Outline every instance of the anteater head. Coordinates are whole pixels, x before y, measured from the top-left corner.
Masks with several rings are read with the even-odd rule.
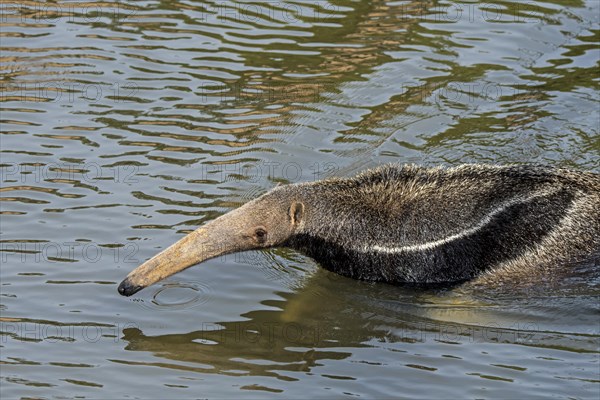
[[[279,187],[264,195],[208,223],[187,235],[131,272],[120,284],[118,290],[123,296],[129,296],[152,284],[203,261],[230,253],[272,247],[282,244],[296,232],[302,220],[304,212],[304,204],[296,198],[291,184],[283,187]]]

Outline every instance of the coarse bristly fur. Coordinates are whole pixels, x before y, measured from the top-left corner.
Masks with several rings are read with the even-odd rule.
[[[293,248],[313,258],[325,268],[351,278],[395,284],[425,284],[456,283],[479,278],[475,282],[505,282],[540,276],[542,272],[553,271],[552,267],[592,259],[600,254],[600,175],[596,173],[535,166],[464,165],[451,168],[428,168],[416,166],[386,165],[363,173],[353,178],[340,178],[281,186],[200,227],[131,272],[119,286],[119,293],[129,296],[146,287],[195,264],[226,253],[281,246]]]
[[[336,179],[284,186],[274,190],[270,195],[292,198],[305,204],[304,216],[297,230],[283,245],[293,248],[313,258],[324,267],[339,274],[361,280],[380,281],[396,284],[458,282],[474,278],[493,279],[490,274],[531,273],[550,265],[579,260],[597,253],[600,248],[600,175],[595,173],[535,166],[462,165],[454,168],[428,168],[416,166],[386,165],[347,179]]]

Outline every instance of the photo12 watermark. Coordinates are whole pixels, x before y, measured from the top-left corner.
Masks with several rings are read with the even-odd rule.
[[[269,180],[290,183],[294,183],[308,181],[313,181],[335,176],[340,169],[339,164],[332,162],[315,162],[304,167],[300,164],[296,162],[285,162],[269,161],[261,160],[263,161],[223,164],[203,164],[195,168],[195,179],[204,180],[212,180],[218,182],[226,182],[245,181],[251,183],[257,183]]]
[[[212,23],[231,21],[237,23],[250,23],[255,24],[267,21],[276,21],[287,24],[299,24],[307,21],[316,22],[326,22],[332,19],[339,18],[341,8],[334,4],[324,1],[318,1],[310,2],[305,4],[292,2],[287,2],[276,0],[270,0],[258,2],[239,2],[219,1],[202,5],[204,9],[201,13],[200,20]]]
[[[116,343],[122,340],[122,330],[134,328],[139,329],[139,324],[132,322],[109,324],[93,324],[79,323],[75,324],[59,323],[53,323],[29,321],[26,322],[15,319],[11,321],[11,318],[2,318],[0,321],[0,343],[4,344],[8,342],[9,338],[22,341],[55,343],[60,342],[74,342],[81,341],[89,343],[97,343],[103,340],[109,340]]]
[[[99,22],[104,19],[121,22],[128,20],[132,20],[139,10],[130,3],[118,1],[104,2],[84,2],[74,1],[52,2],[33,1],[21,2],[9,2],[0,3],[0,21],[4,23],[12,22],[21,23],[58,23],[62,21],[74,23],[92,23]]]
[[[30,263],[69,263],[83,261],[87,263],[96,263],[103,262],[133,264],[139,264],[140,261],[137,257],[139,246],[136,242],[117,243],[109,244],[101,244],[93,242],[81,241],[54,242],[48,241],[28,241],[9,240],[0,242],[0,259],[3,264],[11,262]]]
[[[73,104],[81,102],[95,104],[103,101],[107,102],[122,103],[134,101],[139,91],[138,85],[134,82],[118,82],[110,84],[90,83],[84,83],[72,81],[48,81],[44,82],[20,82],[2,83],[0,86],[0,102],[50,103],[69,104]]]
[[[75,181],[93,184],[103,180],[109,180],[116,183],[131,184],[138,183],[137,175],[139,171],[139,166],[126,164],[120,165],[102,165],[94,162],[82,163],[83,164],[62,162],[52,163],[14,163],[0,163],[0,182],[5,183],[34,184],[45,182],[60,181]]]
[[[203,103],[214,102],[233,104],[243,104],[256,105],[262,103],[270,104],[275,103],[306,102],[316,102],[321,101],[322,94],[326,92],[330,84],[326,83],[286,82],[285,84],[281,82],[260,82],[262,83],[237,81],[227,85],[206,83],[201,85],[198,95]]]
[[[536,2],[530,1],[516,2],[507,2],[502,4],[487,2],[465,2],[443,1],[438,3],[433,7],[415,7],[413,3],[407,2],[398,6],[401,10],[400,14],[402,18],[408,20],[417,19],[431,22],[442,23],[457,23],[462,22],[473,23],[477,22],[500,23],[538,23],[542,21],[542,7]]]

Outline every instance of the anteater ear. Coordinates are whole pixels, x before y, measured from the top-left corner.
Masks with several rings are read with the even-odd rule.
[[[289,211],[289,215],[292,225],[296,225],[299,224],[302,219],[304,211],[304,207],[303,203],[299,202],[293,202],[290,207]]]

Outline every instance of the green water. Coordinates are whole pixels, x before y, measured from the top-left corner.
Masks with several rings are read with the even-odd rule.
[[[117,295],[116,286],[130,270],[199,225],[282,183],[308,181],[329,176],[349,176],[362,169],[387,162],[454,165],[465,162],[531,162],[600,171],[600,2],[596,0],[449,2],[433,1],[203,2],[189,1],[1,3],[1,141],[0,398],[13,398],[466,398],[597,398],[600,394],[600,275],[596,264],[579,266],[558,285],[541,285],[538,290],[519,291],[504,287],[488,292],[414,290],[348,280],[320,269],[312,260],[285,249],[229,255],[191,268],[128,299]]]

